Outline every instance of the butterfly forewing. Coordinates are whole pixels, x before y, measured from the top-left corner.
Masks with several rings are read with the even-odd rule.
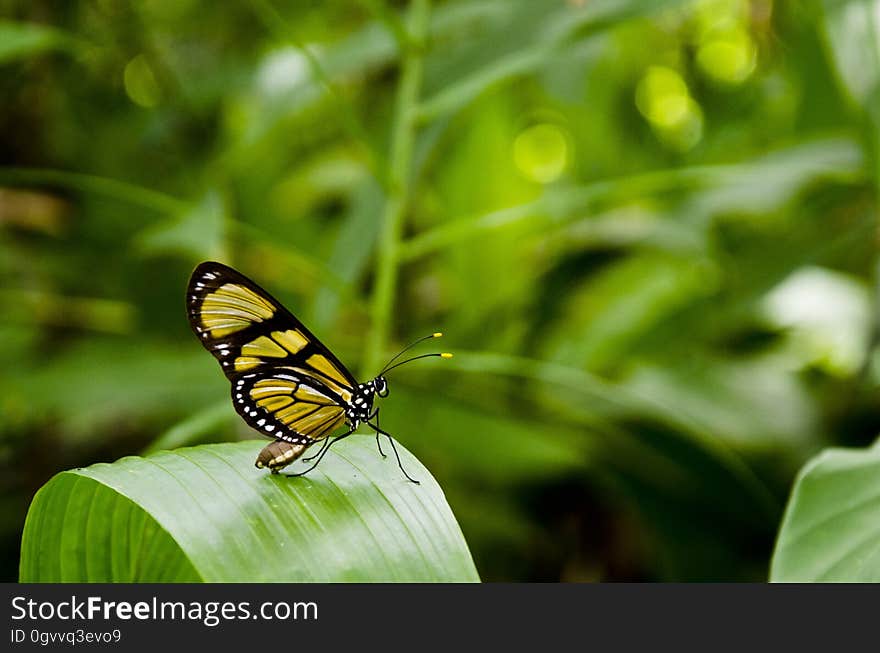
[[[357,383],[345,366],[297,319],[269,294],[255,283],[229,267],[215,262],[207,262],[198,266],[191,277],[187,293],[189,322],[202,343],[219,361],[224,372],[232,384],[232,398],[236,409],[249,425],[267,435],[295,443],[309,443],[327,436],[344,423],[346,410]]]

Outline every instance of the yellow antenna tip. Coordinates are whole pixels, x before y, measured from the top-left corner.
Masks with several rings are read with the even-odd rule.
[[[436,332],[432,334],[433,339],[434,338],[438,338],[443,336],[443,333],[441,332]]]
[[[446,359],[454,357],[452,353],[445,352],[440,354],[441,357]]]

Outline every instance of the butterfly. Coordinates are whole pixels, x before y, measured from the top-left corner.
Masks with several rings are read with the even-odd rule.
[[[374,407],[375,397],[387,397],[389,390],[385,374],[394,368],[417,359],[435,356],[451,358],[449,353],[423,354],[392,365],[404,352],[420,342],[442,336],[440,332],[418,339],[394,356],[378,375],[370,381],[359,383],[345,365],[295,317],[265,290],[236,270],[217,262],[203,262],[192,272],[186,296],[189,323],[202,344],[219,362],[231,385],[232,402],[237,412],[249,426],[274,440],[262,449],[254,464],[276,473],[299,458],[315,443],[323,443],[316,454],[303,458],[304,462],[315,461],[307,470],[289,475],[300,476],[314,469],[332,444],[349,436],[363,423],[374,429],[380,454],[384,457],[379,435],[387,436],[401,470],[408,480],[418,484],[404,469],[391,435],[379,427],[379,406]]]

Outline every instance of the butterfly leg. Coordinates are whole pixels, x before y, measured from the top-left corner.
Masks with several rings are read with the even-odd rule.
[[[324,445],[318,455],[316,462],[307,469],[301,472],[286,474],[288,477],[302,476],[313,470],[320,462],[328,449],[336,442],[347,437],[353,433],[355,429],[352,429],[347,432],[331,439],[327,437],[327,444]]]
[[[376,430],[376,441],[378,449],[380,454],[383,458],[387,458],[382,449],[380,441],[380,432],[378,428]],[[374,412],[371,416],[367,418],[367,424],[375,416],[377,428],[379,425],[379,407],[377,407]]]
[[[392,437],[389,433],[383,430],[377,424],[367,423],[379,433],[383,434],[388,437],[390,443],[398,463],[399,467],[408,480],[416,484],[420,484],[420,482],[409,475],[404,468],[401,461]]]
[[[331,438],[326,438],[322,445],[317,453],[307,457],[303,457],[301,460],[304,462],[308,462],[322,456],[324,452],[331,442]]]

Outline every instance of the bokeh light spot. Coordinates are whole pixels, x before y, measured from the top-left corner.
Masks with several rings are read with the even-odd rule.
[[[129,61],[124,70],[123,79],[125,89],[128,96],[135,104],[145,108],[155,107],[161,99],[161,91],[152,70],[143,55],[138,55]]]
[[[687,111],[689,96],[687,85],[677,71],[661,66],[651,66],[637,86],[636,93],[636,104],[643,116],[651,122],[663,127],[673,127],[685,120]]]
[[[559,126],[549,123],[542,123],[526,128],[516,137],[513,147],[514,162],[521,173],[528,178],[539,183],[549,183],[559,178],[567,166],[569,159],[569,149],[568,140],[563,130]]]
[[[668,127],[659,126],[655,129],[663,142],[674,149],[683,152],[690,150],[702,140],[704,129],[703,113],[700,107],[692,98],[688,97],[682,120]]]
[[[703,138],[703,115],[700,107],[690,95],[686,83],[678,72],[670,68],[659,66],[651,66],[640,81],[636,89],[636,104],[639,111],[649,122],[660,140],[669,147],[681,151],[686,151],[692,148]]]
[[[728,84],[740,84],[750,77],[756,66],[756,48],[751,36],[741,28],[728,33],[707,39],[699,48],[697,54],[697,62],[702,71],[713,80]]]

